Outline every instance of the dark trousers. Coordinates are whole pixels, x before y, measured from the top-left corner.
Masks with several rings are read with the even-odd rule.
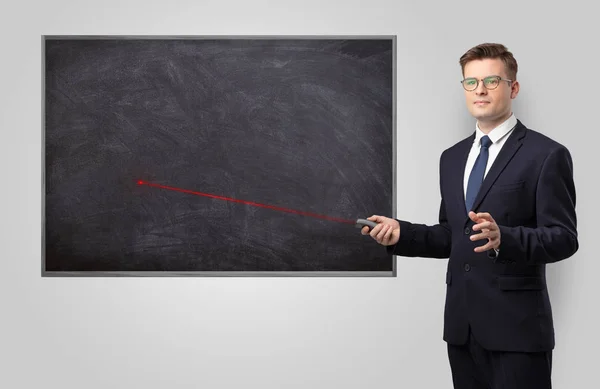
[[[448,355],[455,389],[551,389],[551,374],[552,352],[527,353],[515,352],[490,351],[483,348],[470,333],[468,343],[460,346],[448,344]]]

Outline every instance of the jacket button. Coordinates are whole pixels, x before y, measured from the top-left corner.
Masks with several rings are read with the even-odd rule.
[[[464,269],[466,272],[470,271],[470,266],[468,263],[464,265]]]
[[[465,227],[464,233],[468,235],[469,233],[470,235],[470,231],[471,232],[469,227],[467,227],[466,229]]]

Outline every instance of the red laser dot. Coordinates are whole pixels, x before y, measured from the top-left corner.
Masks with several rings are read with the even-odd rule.
[[[138,183],[139,185],[143,185],[145,183],[141,180],[139,180]]]

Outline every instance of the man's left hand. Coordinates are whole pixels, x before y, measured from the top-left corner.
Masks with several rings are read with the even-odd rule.
[[[476,223],[472,228],[473,231],[477,231],[481,230],[481,232],[476,234],[471,235],[470,239],[473,241],[484,239],[488,239],[488,242],[484,245],[476,247],[474,251],[478,253],[487,251],[491,249],[499,249],[501,241],[501,234],[498,225],[489,213],[476,213],[472,211],[468,213],[471,220]]]

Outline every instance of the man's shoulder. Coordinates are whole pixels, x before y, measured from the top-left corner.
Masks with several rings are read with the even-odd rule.
[[[445,149],[441,154],[442,159],[446,157],[451,157],[457,154],[461,154],[467,150],[469,150],[474,140],[474,131],[472,134],[465,138],[457,142],[451,146]]]
[[[519,121],[517,125],[517,128],[521,127],[523,132],[523,145],[528,149],[532,151],[537,151],[537,152],[550,154],[558,150],[566,151],[568,153],[567,147],[558,141],[543,133],[535,129],[526,126]]]

